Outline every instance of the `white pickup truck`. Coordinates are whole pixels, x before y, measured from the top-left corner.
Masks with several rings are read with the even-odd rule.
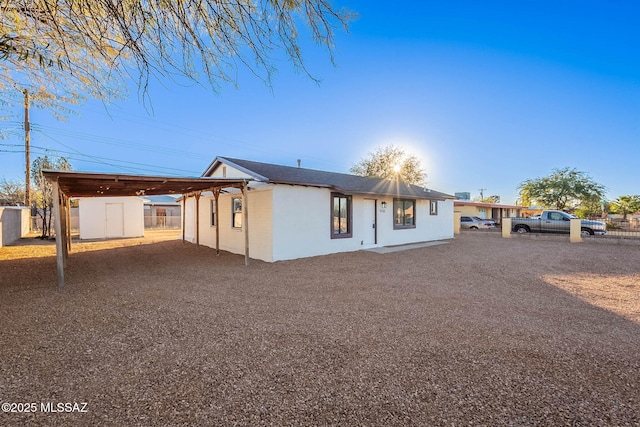
[[[562,211],[548,210],[544,210],[541,215],[530,218],[512,218],[512,230],[518,233],[559,233],[570,234],[570,222],[572,218],[578,218],[575,216]],[[581,219],[581,234],[585,236],[597,234],[602,235],[606,234],[606,223],[592,220]]]

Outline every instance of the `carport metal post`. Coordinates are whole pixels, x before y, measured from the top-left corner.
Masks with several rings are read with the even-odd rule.
[[[219,217],[220,219],[219,212],[218,199],[221,191],[219,187],[218,187],[214,189],[215,208],[215,212],[216,244],[216,255],[218,256],[220,255],[219,238]]]
[[[60,287],[64,286],[64,263],[63,242],[62,225],[60,220],[61,216],[61,211],[60,206],[61,200],[61,196],[57,179],[52,182],[54,201],[53,207],[56,220],[54,224],[56,235],[55,244],[56,242],[56,254],[57,266],[58,284]]]
[[[66,197],[63,193],[60,196],[60,216],[55,218],[56,222],[60,221],[62,235],[61,233],[60,237],[63,243],[63,255],[64,267],[67,267],[67,262],[69,251],[67,239],[68,231],[68,225],[66,221],[67,217],[66,201]],[[58,237],[56,234],[56,240]]]
[[[200,224],[199,203],[201,193],[197,193],[195,194],[196,206],[196,246],[199,247],[199,236]]]
[[[66,203],[66,210],[67,216],[66,214],[67,236],[67,257],[70,250],[71,252],[71,241],[72,243],[71,234],[71,218],[70,211],[71,207],[70,202],[70,197],[65,197]]]
[[[248,219],[248,181],[243,181],[242,191],[244,200],[243,201],[244,231],[245,237],[245,265],[248,266],[250,262],[249,253],[249,242]]]
[[[186,194],[183,194],[182,201],[183,201],[182,212],[182,242],[184,245],[185,241],[185,228],[186,208]]]

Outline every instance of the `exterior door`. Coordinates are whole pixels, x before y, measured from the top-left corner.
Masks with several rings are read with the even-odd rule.
[[[365,199],[363,208],[364,210],[364,216],[363,225],[364,229],[363,244],[366,245],[376,245],[376,226],[377,228],[376,219],[376,200],[369,199]]]
[[[106,203],[106,232],[105,237],[108,238],[124,237],[124,207],[123,203]]]

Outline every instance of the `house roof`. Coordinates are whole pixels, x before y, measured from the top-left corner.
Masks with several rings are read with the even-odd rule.
[[[364,177],[354,175],[264,163],[226,157],[217,157],[206,170],[203,176],[210,175],[222,162],[247,174],[256,180],[276,184],[284,184],[308,186],[328,188],[340,192],[358,194],[380,195],[421,199],[430,199],[434,200],[454,199],[454,196],[419,186],[405,183],[399,180]]]
[[[517,209],[526,209],[526,207],[513,205],[496,204],[479,202],[464,201],[460,200],[454,200],[454,206],[471,206],[489,208]]]
[[[179,205],[178,198],[173,196],[165,195],[160,195],[156,196],[150,196],[144,197],[147,199],[145,204],[158,205]]]

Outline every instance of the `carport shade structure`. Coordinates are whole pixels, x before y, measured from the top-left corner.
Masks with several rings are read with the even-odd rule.
[[[224,188],[240,188],[245,196],[245,203],[248,190],[248,180],[242,179],[147,176],[73,172],[49,170],[43,170],[43,175],[53,186],[56,241],[56,251],[58,286],[64,286],[64,269],[69,254],[70,244],[69,213],[69,202],[72,197],[101,197],[144,196],[174,194],[183,196],[183,201],[187,196],[198,195],[205,191],[219,192]],[[249,264],[248,223],[245,229],[245,265]]]

